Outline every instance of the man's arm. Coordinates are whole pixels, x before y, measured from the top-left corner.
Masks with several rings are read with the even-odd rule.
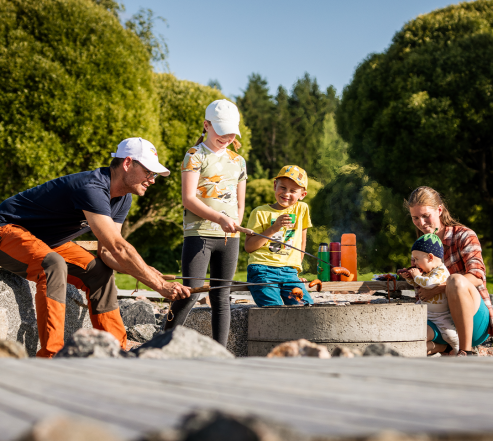
[[[121,225],[116,223],[108,216],[92,213],[84,210],[84,213],[91,229],[99,241],[98,250],[98,254],[105,264],[116,271],[128,274],[134,277],[141,282],[155,290],[165,297],[174,300],[189,297],[190,293],[188,288],[176,282],[170,284],[164,280],[155,269],[148,266],[133,246],[124,239],[121,235]]]

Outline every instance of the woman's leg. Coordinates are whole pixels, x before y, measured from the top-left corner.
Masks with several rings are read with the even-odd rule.
[[[185,237],[182,250],[182,275],[185,277],[197,277],[202,278],[206,276],[208,266],[210,258],[210,250],[207,246],[207,242],[206,238],[194,236]],[[174,301],[170,310],[172,312],[167,315],[172,319],[167,321],[164,327],[165,331],[171,329],[178,325],[183,325],[190,311],[198,299],[200,294],[196,293],[187,298]],[[183,280],[183,285],[193,288],[203,286],[204,280]]]
[[[476,287],[465,277],[459,274],[453,274],[447,280],[446,293],[449,305],[450,312],[459,337],[460,349],[467,351],[472,351],[473,319],[480,305],[481,299],[480,295]]]
[[[211,278],[219,278],[228,280],[232,280],[235,273],[238,259],[240,238],[228,238],[226,246],[224,238],[207,238],[211,245],[210,272]],[[209,295],[212,311],[212,327],[213,339],[226,347],[229,334],[231,312],[230,301],[230,283],[215,281],[211,281],[211,287],[216,286],[225,286],[225,288],[211,290]]]

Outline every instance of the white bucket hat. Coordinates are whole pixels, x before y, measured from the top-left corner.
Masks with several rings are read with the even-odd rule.
[[[145,139],[139,138],[129,138],[124,140],[118,145],[116,153],[111,153],[111,157],[122,158],[130,157],[133,160],[137,161],[150,171],[154,173],[157,173],[164,177],[168,176],[170,172],[167,168],[160,164],[158,158],[157,151],[153,144]]]
[[[205,119],[211,122],[215,131],[220,137],[228,134],[238,134],[241,138],[239,127],[240,115],[237,106],[233,103],[225,99],[217,100],[213,102],[206,108]]]

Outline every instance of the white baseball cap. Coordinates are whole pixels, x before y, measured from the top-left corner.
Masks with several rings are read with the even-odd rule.
[[[137,138],[129,138],[124,140],[118,145],[116,153],[111,153],[111,157],[122,158],[130,157],[133,160],[137,161],[150,171],[159,174],[164,177],[168,176],[170,172],[167,168],[160,164],[158,158],[157,151],[152,143],[139,137]]]
[[[206,109],[205,119],[211,122],[216,133],[221,136],[234,133],[241,137],[239,127],[240,115],[237,106],[233,103],[225,99],[213,101]]]

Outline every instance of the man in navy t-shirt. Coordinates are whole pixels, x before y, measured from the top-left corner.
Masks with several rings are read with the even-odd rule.
[[[37,284],[36,302],[37,322],[41,348],[36,355],[40,357],[53,357],[64,345],[65,302],[67,281],[86,292],[91,320],[94,328],[110,332],[118,339],[122,347],[126,347],[126,334],[117,301],[117,291],[114,281],[113,270],[129,274],[171,300],[189,297],[189,289],[178,283],[165,282],[158,271],[146,264],[136,250],[121,235],[122,225],[130,209],[133,193],[142,197],[158,175],[169,176],[169,171],[159,163],[156,149],[150,142],[140,138],[130,138],[121,142],[109,167],[104,167],[91,171],[64,176],[18,194],[0,203],[0,266]],[[70,240],[92,230],[98,240],[98,258]]]

